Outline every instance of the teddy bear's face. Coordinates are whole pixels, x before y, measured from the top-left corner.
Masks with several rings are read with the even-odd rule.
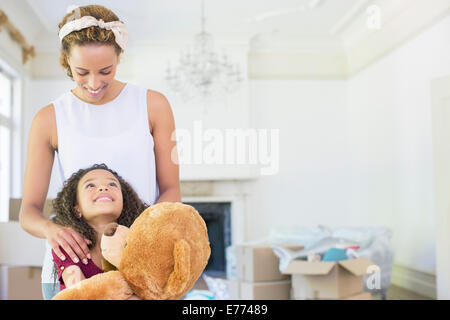
[[[121,261],[118,267],[134,292],[143,299],[177,299],[190,290],[200,276],[207,264],[210,254],[210,246],[205,222],[193,207],[180,203],[163,202],[149,207],[139,216],[131,226],[127,238],[127,245],[123,252]]]
[[[126,226],[120,225],[116,223],[111,223],[107,225],[102,236],[101,243],[100,243],[102,255],[106,260],[117,268],[119,266],[122,256],[123,251],[126,246],[127,237],[129,230]]]

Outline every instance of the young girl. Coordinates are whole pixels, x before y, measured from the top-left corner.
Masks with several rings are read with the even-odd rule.
[[[58,194],[53,204],[56,215],[54,222],[59,225],[73,229],[89,241],[89,251],[88,258],[73,261],[64,249],[60,247],[51,251],[58,276],[61,290],[71,286],[84,279],[102,272],[100,241],[104,230],[109,223],[114,222],[129,227],[138,215],[148,207],[138,196],[129,184],[114,171],[103,164],[97,164],[85,169],[78,170],[66,181],[63,188]],[[62,238],[60,243],[67,242]],[[68,242],[65,247],[69,249]]]

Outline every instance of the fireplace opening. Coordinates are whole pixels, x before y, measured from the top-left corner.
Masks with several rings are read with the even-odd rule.
[[[206,223],[211,250],[211,255],[204,271],[211,275],[226,275],[226,256],[225,251],[227,247],[231,245],[231,202],[225,202],[203,203],[195,202],[185,202],[185,203],[194,207],[202,217]]]

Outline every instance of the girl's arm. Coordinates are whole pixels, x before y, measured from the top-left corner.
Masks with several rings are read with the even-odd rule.
[[[177,151],[176,140],[172,140],[172,135],[175,139],[175,124],[173,114],[170,106],[165,96],[158,92],[149,90],[147,96],[149,122],[155,144],[154,151],[155,149],[156,174],[159,187],[159,197],[157,202],[181,202],[181,198],[179,176],[178,153]]]
[[[70,261],[60,259],[55,250],[52,250],[53,261],[57,270],[58,274],[58,279],[63,281],[66,288],[68,288],[74,285],[84,279],[86,279],[80,267],[71,263]],[[65,255],[66,253],[64,250],[63,252]]]
[[[19,217],[20,223],[23,229],[32,235],[41,238],[46,238],[58,256],[62,258],[63,255],[60,250],[59,245],[63,248],[75,263],[78,256],[79,260],[86,259],[89,250],[85,240],[78,233],[71,229],[59,226],[43,216],[43,209],[49,186],[53,164],[55,147],[57,143],[56,125],[55,112],[52,104],[41,109],[34,117],[29,134],[27,154],[27,159],[23,189],[22,202]]]
[[[76,265],[72,265],[65,268],[65,269],[62,273],[62,278],[67,289],[68,288],[69,288],[81,281],[85,279],[85,277],[80,268]]]

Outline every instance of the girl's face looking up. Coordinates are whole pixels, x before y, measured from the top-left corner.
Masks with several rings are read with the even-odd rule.
[[[82,215],[85,220],[89,222],[101,221],[104,222],[112,222],[118,220],[123,208],[123,198],[120,184],[117,178],[109,171],[101,169],[95,169],[85,174],[79,181],[77,189],[77,206],[75,206],[75,210]]]
[[[114,80],[117,66],[120,61],[120,57],[116,53],[114,46],[108,45],[88,44],[90,45],[75,46],[71,49],[68,61],[72,73],[73,79],[77,85],[74,93],[80,98],[92,104],[101,104],[107,90],[112,84]]]

